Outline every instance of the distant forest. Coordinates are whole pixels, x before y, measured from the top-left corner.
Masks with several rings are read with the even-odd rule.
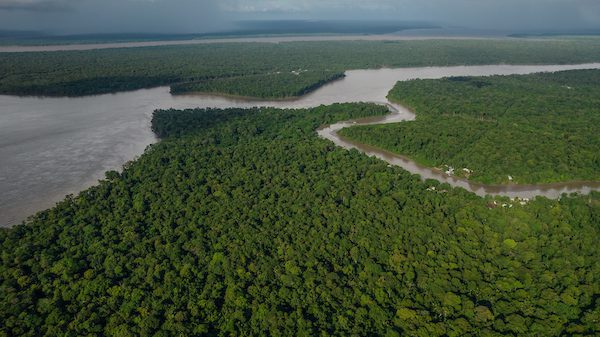
[[[449,166],[456,168],[455,173],[478,182],[498,184],[513,183],[546,183],[564,181],[600,181],[600,70],[576,70],[560,72],[524,75],[481,77],[454,77],[438,80],[416,80],[398,83],[390,93],[389,98],[413,109],[417,115],[416,121],[378,126],[362,126],[341,130],[341,135],[411,157],[424,164],[445,169]]]
[[[220,31],[207,33],[183,34],[122,33],[75,34],[67,35],[55,35],[37,31],[22,31],[0,30],[0,45],[52,45],[129,42],[150,41],[181,40],[238,37],[270,36],[309,35],[334,34],[388,34],[410,29],[423,29],[442,28],[437,25],[423,22],[384,21],[322,20],[246,20],[233,23],[233,27]]]
[[[568,64],[600,61],[600,38],[578,38],[539,41],[521,40],[449,40],[372,42],[367,41],[343,42],[243,43],[136,48],[86,51],[31,53],[0,53],[0,94],[59,96],[75,96],[108,93],[174,84],[174,92],[201,90],[221,91],[225,94],[245,96],[273,97],[277,95],[282,98],[302,92],[306,88],[313,89],[349,69],[392,67],[501,64]],[[298,78],[303,84],[295,83],[271,74],[287,74],[299,70],[308,71],[311,76]],[[278,91],[270,94],[247,84],[252,81],[252,76],[262,76],[260,85],[269,88],[279,87]],[[228,78],[238,78],[234,83],[228,83]]]

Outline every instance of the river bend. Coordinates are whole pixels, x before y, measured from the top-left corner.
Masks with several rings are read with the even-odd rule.
[[[536,72],[600,68],[600,63],[579,65],[501,65],[359,70],[348,71],[345,78],[330,83],[307,95],[293,101],[262,101],[237,99],[211,95],[194,95],[172,96],[168,87],[163,87],[96,96],[51,98],[34,97],[0,96],[0,226],[11,226],[20,222],[29,215],[52,206],[67,194],[79,192],[97,183],[107,170],[118,170],[127,162],[142,154],[145,148],[157,140],[150,129],[151,114],[155,109],[214,108],[269,106],[279,108],[305,108],[347,102],[387,102],[386,95],[397,81],[416,79],[435,79],[450,76],[474,76],[527,74]],[[470,190],[480,195],[489,194],[525,197],[542,196],[557,198],[560,194],[573,192],[588,193],[592,190],[600,190],[600,183],[573,183],[546,185],[485,186],[448,176],[431,168],[423,167],[411,160],[382,150],[349,141],[338,136],[337,131],[344,126],[355,125],[351,122],[337,123],[319,131],[320,135],[345,148],[355,148],[369,155],[375,156],[425,178],[431,178]],[[390,123],[411,119],[415,117],[400,106],[392,106],[393,113],[378,120],[356,121],[360,123]]]

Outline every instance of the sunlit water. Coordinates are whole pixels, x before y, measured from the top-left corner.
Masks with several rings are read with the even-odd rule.
[[[372,102],[387,103],[386,95],[397,81],[421,78],[439,78],[449,76],[528,74],[532,72],[600,68],[600,64],[582,65],[540,66],[510,66],[504,65],[457,67],[439,67],[348,71],[345,78],[329,84],[312,93],[294,101],[251,101],[204,95],[171,96],[167,87],[114,94],[73,98],[48,98],[0,96],[0,226],[11,226],[23,220],[29,215],[52,206],[67,194],[76,193],[96,183],[109,170],[120,169],[123,164],[142,154],[145,148],[156,140],[149,127],[153,110],[162,108],[233,107],[270,106],[282,108],[303,108],[342,102]],[[486,193],[528,197],[542,195],[554,198],[565,192],[579,191],[585,193],[592,189],[600,189],[600,184],[561,184],[554,186],[531,186],[487,187],[466,182],[420,166],[408,159],[366,146],[340,139],[337,135],[338,126],[318,131],[321,135],[347,148],[353,147],[428,178],[433,178],[466,188],[481,195]],[[387,122],[414,118],[408,111],[386,117]],[[402,107],[395,106],[402,112]]]

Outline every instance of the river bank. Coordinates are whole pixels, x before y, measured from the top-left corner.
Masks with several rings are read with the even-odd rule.
[[[395,123],[414,120],[416,115],[408,109],[398,104],[389,102],[384,104],[390,108],[390,114],[383,117],[343,121],[317,129],[319,136],[330,141],[343,148],[349,150],[355,149],[367,155],[383,160],[392,165],[398,166],[414,174],[420,175],[423,180],[431,179],[457,187],[463,188],[480,196],[503,196],[512,198],[529,199],[541,196],[551,199],[558,199],[564,194],[578,193],[583,194],[588,194],[592,191],[600,191],[600,182],[565,182],[545,184],[532,184],[522,185],[518,184],[502,185],[489,185],[473,182],[465,178],[455,176],[437,168],[425,166],[408,157],[366,144],[361,143],[339,135],[339,131],[345,128],[363,125],[377,125]]]
[[[13,226],[36,212],[50,207],[70,193],[77,193],[95,184],[108,170],[118,170],[127,162],[142,154],[147,146],[157,141],[150,129],[151,114],[155,109],[216,108],[246,108],[260,106],[268,106],[285,109],[306,108],[337,103],[358,102],[386,102],[389,90],[399,81],[421,78],[433,79],[451,76],[476,76],[522,74],[549,71],[600,68],[600,64],[539,66],[524,65],[518,66],[500,65],[363,70],[348,71],[345,78],[328,84],[296,100],[288,101],[261,101],[230,98],[213,95],[171,95],[168,87],[94,96],[53,98],[0,96],[0,104],[3,108],[0,114],[0,207],[0,226]],[[479,186],[462,183],[463,187],[478,193]],[[426,178],[430,173],[426,167],[419,174]],[[393,114],[387,117],[390,122],[395,118]],[[532,192],[540,188],[530,188]],[[381,156],[388,155],[381,151]]]

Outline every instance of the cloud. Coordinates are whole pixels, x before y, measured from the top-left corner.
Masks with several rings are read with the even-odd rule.
[[[222,16],[216,1],[210,0],[0,0],[0,29],[15,30],[32,30],[70,34],[136,32],[163,33],[193,33],[210,31],[224,28],[228,20]]]
[[[598,0],[507,0],[503,1],[491,0],[368,0],[370,1],[362,0],[222,0],[218,2],[224,9],[235,11],[268,11],[272,10],[277,11],[287,10],[291,11],[304,10],[311,10],[327,8],[363,9],[384,10],[400,10],[407,7],[414,7],[433,8],[439,6],[452,6],[465,9],[469,7],[485,7],[490,8],[515,6],[513,9],[532,6],[542,9],[545,7],[560,4],[570,5],[574,7],[598,5]]]
[[[538,29],[600,28],[600,0],[385,0],[0,0],[0,29],[42,30],[69,33],[110,32],[200,32],[223,29],[230,20],[275,19],[358,20],[362,19],[434,22],[442,25],[505,30]]]
[[[267,12],[271,11],[278,12],[304,12],[334,9],[349,9],[358,10],[362,9],[373,10],[383,10],[395,8],[398,1],[386,0],[365,1],[353,0],[323,0],[319,1],[315,0],[294,1],[290,0],[222,0],[221,5],[224,10],[236,12]]]
[[[62,10],[68,8],[73,1],[69,0],[0,0],[0,10],[22,10],[43,11]]]
[[[297,17],[304,15],[308,17],[344,19],[375,19],[416,21],[434,21],[451,25],[470,26],[485,28],[511,29],[516,28],[555,28],[591,26],[599,27],[600,23],[600,0],[431,0],[241,0],[221,0],[220,5],[224,11],[248,16],[272,14],[277,15],[286,14]]]

